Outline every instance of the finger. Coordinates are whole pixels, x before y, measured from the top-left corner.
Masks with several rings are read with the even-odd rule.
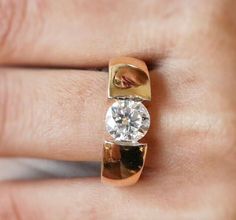
[[[0,183],[0,219],[32,219],[49,220],[80,219],[122,219],[122,215],[126,219],[177,219],[185,219],[187,215],[191,219],[195,219],[200,216],[204,219],[234,219],[235,213],[235,186],[233,182],[219,181],[219,177],[212,177],[202,178],[201,175],[194,178],[186,178],[186,174],[178,175],[173,175],[177,173],[169,173],[166,175],[159,175],[155,180],[154,176],[146,181],[141,181],[137,184],[131,187],[122,188],[108,187],[101,184],[98,178],[87,178],[78,180],[58,180],[30,182],[22,182]]]
[[[0,200],[0,215],[1,219],[38,219],[42,220],[83,219],[120,219],[120,215],[136,219],[140,219],[135,211],[137,207],[145,207],[144,213],[148,214],[148,210],[147,210],[149,203],[145,205],[140,201],[136,201],[134,191],[138,191],[131,188],[132,193],[127,190],[108,187],[101,185],[99,179],[95,178],[92,179],[88,178],[87,179],[73,180],[48,181],[20,183],[4,183],[0,184],[0,191],[1,195]],[[129,204],[130,199],[137,202],[134,204]]]
[[[170,37],[177,34],[165,32],[174,32],[175,28],[170,28],[170,26],[176,26],[179,21],[173,12],[177,6],[173,3],[162,8],[163,3],[158,5],[154,0],[148,3],[144,0],[134,5],[132,1],[98,1],[91,3],[84,0],[75,1],[73,0],[61,0],[57,1],[49,0],[30,1],[26,0],[0,0],[0,18],[1,22],[0,39],[0,64],[42,65],[71,66],[101,66],[106,65],[108,58],[120,55],[133,55],[153,59],[167,49],[173,44]],[[169,14],[173,15],[169,21],[162,23],[165,16],[169,16]]]
[[[106,103],[107,97],[106,91],[107,89],[107,74],[102,72],[66,70],[42,70],[20,69],[7,69],[1,69],[0,80],[0,100],[1,104],[0,115],[0,123],[1,127],[0,134],[0,155],[5,156],[27,156],[71,160],[96,160],[100,158],[101,145],[103,141],[104,127],[104,116],[108,103]]]

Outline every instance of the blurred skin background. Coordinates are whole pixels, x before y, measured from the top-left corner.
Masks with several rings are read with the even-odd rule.
[[[232,0],[123,0],[119,1],[107,0],[89,1],[83,0],[0,0],[0,180],[0,219],[50,219],[161,219],[236,220],[236,19],[236,1]],[[104,119],[105,113],[110,104],[106,101],[107,95],[107,67],[109,59],[118,56],[130,56],[145,60],[149,68],[152,85],[152,102],[147,106],[152,118],[150,130],[144,140],[150,144],[145,168],[141,179],[137,185],[127,188],[115,188],[101,185],[99,164],[104,136]]]

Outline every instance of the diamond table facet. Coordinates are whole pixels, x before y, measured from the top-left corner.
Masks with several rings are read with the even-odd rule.
[[[118,100],[108,109],[106,116],[106,128],[108,133],[117,141],[129,141],[136,142],[143,137],[144,137],[148,130],[150,125],[150,117],[148,112],[146,108],[140,101],[136,101],[128,99]]]

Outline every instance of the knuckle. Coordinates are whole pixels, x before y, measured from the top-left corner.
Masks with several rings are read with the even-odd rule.
[[[21,45],[18,40],[24,38],[19,35],[24,35],[29,33],[30,28],[39,28],[39,22],[37,21],[42,19],[41,15],[43,11],[43,7],[42,7],[44,0],[33,1],[23,0],[0,0],[0,45],[1,57],[4,63],[4,57],[8,57],[8,55],[14,53],[18,49],[20,49]],[[38,35],[37,31],[35,30],[31,33]]]
[[[11,220],[18,220],[23,219],[23,215],[22,210],[20,206],[21,203],[20,202],[14,194],[7,189],[1,189],[0,206],[0,219]]]
[[[24,97],[24,88],[21,77],[17,77],[17,74],[11,74],[12,69],[6,68],[0,68],[0,125],[0,154],[6,155],[5,154],[10,151],[9,146],[12,141],[14,142],[18,134],[18,129],[21,129],[25,126],[21,124],[25,121],[20,121],[22,115],[24,111],[24,99],[21,97]]]
[[[19,15],[22,15],[22,9],[25,7],[18,7],[25,1],[7,0],[2,0],[0,6],[1,29],[0,30],[0,47],[2,51],[8,44],[8,42],[12,40],[12,38],[15,34],[15,33],[19,28],[21,21],[21,19],[19,19]]]
[[[2,145],[4,133],[6,123],[7,109],[7,101],[8,97],[7,86],[7,77],[6,73],[3,72],[5,71],[1,71],[0,74],[0,107],[1,105],[0,112],[0,145]]]
[[[232,161],[235,165],[236,151],[235,147],[236,143],[236,136],[235,138],[236,130],[236,118],[234,114],[233,116],[232,117],[230,113],[230,117],[224,120],[221,132],[221,139],[223,143],[224,149],[222,156],[230,162]],[[233,114],[235,113],[231,113]]]

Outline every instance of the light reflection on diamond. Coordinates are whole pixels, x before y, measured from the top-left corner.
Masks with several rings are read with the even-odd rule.
[[[129,141],[136,142],[143,137],[144,137],[148,130],[150,125],[150,117],[148,111],[142,103],[138,101],[131,100],[125,99],[127,100],[117,100],[108,110],[106,116],[106,128],[108,133],[117,141]]]

